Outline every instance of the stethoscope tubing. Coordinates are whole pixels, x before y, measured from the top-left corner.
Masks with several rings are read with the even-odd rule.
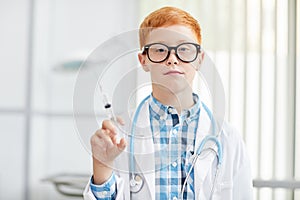
[[[147,96],[147,97],[143,99],[137,108],[135,113],[134,116],[131,129],[130,142],[130,173],[133,175],[135,171],[134,156],[134,143],[135,129],[138,118],[138,116],[142,107],[145,103],[150,97],[150,95]]]
[[[216,127],[216,123],[211,111],[209,109],[203,102],[201,102],[204,109],[207,113],[212,123],[212,134],[205,137],[201,142],[197,150],[194,158],[192,164],[192,166],[188,173],[182,189],[181,196],[183,195],[184,188],[187,183],[187,179],[188,179],[195,164],[200,155],[205,149],[205,144],[209,141],[213,141],[216,145],[218,150],[216,151],[218,161],[217,166],[217,171],[215,177],[215,179],[213,185],[212,192],[213,194],[216,178],[217,178],[218,170],[222,163],[223,157],[222,147],[221,143],[219,139],[219,133],[215,135]],[[150,97],[150,95],[149,95],[145,98],[144,98],[138,106],[134,115],[133,121],[132,122],[130,140],[130,168],[131,180],[134,181],[135,173],[134,150],[134,141],[135,133],[138,117],[140,113],[142,107],[145,103]],[[139,191],[134,191],[137,192]]]

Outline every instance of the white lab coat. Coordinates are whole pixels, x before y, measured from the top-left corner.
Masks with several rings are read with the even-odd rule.
[[[248,156],[242,139],[235,129],[224,123],[222,132],[220,136],[223,152],[223,162],[219,170],[212,199],[216,200],[220,199],[225,200],[252,200],[252,181],[250,164]],[[155,194],[154,147],[150,126],[149,113],[149,104],[146,102],[141,109],[137,123],[138,129],[143,131],[136,131],[137,136],[134,141],[134,148],[136,164],[143,174],[145,181],[143,188],[138,193],[130,194],[129,177],[129,150],[125,150],[116,160],[115,164],[116,170],[115,170],[117,182],[117,200],[127,200],[131,199],[136,200],[144,199],[155,200]],[[216,156],[212,151],[208,151],[197,159],[194,169],[194,179],[195,197],[200,200],[209,199],[210,194],[216,170],[217,160]],[[201,109],[196,137],[196,149],[202,140],[209,132],[211,122],[209,117],[202,107]],[[83,194],[85,200],[96,200],[90,188],[90,183],[88,183]]]

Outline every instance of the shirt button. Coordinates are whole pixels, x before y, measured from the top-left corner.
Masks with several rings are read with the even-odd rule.
[[[173,198],[173,200],[177,200],[178,199],[175,195]]]
[[[175,167],[177,166],[177,162],[176,161],[172,163],[172,166]]]
[[[168,113],[170,114],[174,111],[173,110],[170,106],[168,109]]]
[[[107,191],[104,191],[100,193],[100,197],[103,198],[107,195]]]

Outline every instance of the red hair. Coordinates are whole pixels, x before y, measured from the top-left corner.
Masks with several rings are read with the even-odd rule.
[[[139,34],[140,46],[141,48],[145,45],[146,39],[151,31],[155,28],[164,27],[175,25],[183,25],[191,29],[195,35],[197,40],[200,45],[202,41],[201,33],[201,29],[199,24],[197,20],[188,13],[185,11],[178,8],[172,7],[163,7],[149,14],[140,25]]]

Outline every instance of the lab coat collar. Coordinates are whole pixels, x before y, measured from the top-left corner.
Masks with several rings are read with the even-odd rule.
[[[195,199],[205,199],[205,197],[203,193],[203,184],[206,178],[213,166],[213,162],[216,158],[216,154],[212,151],[208,151],[202,153],[197,160],[194,167],[195,193]],[[198,127],[196,137],[195,148],[195,152],[200,145],[201,141],[208,135],[212,134],[213,126],[212,128],[213,125],[210,118],[208,114],[201,103],[201,110],[199,118]],[[210,148],[213,149],[217,152],[217,147],[215,143],[210,141],[205,144],[206,148]]]
[[[151,199],[155,200],[155,156],[154,158],[155,153],[154,148],[152,134],[150,125],[149,110],[149,105],[148,100],[143,106],[140,111],[138,119],[136,125],[136,135],[139,136],[135,138],[134,146],[134,153],[137,166],[138,164],[137,168],[143,175],[147,184],[144,185],[148,186],[148,187],[151,197]]]

